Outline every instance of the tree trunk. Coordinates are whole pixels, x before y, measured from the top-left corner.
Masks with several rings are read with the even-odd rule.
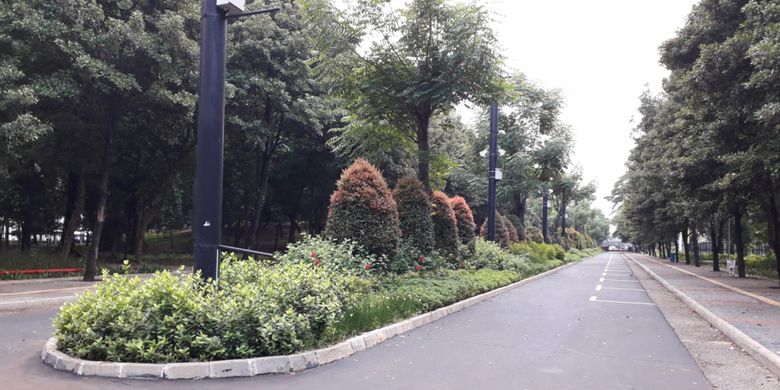
[[[682,238],[684,250],[685,260],[685,264],[690,265],[691,264],[690,260],[689,251],[689,241],[688,224],[686,221],[685,227],[682,232]]]
[[[679,262],[680,258],[679,249],[679,243],[676,236],[674,242],[674,246],[676,261],[674,262]]]
[[[100,181],[98,187],[99,192],[98,203],[96,210],[96,217],[91,240],[91,244],[86,257],[85,266],[84,281],[94,281],[97,273],[97,260],[99,253],[102,234],[106,218],[106,212],[109,186],[110,168],[113,151],[113,146],[114,128],[119,122],[118,114],[105,128],[103,154],[101,161],[101,171]]]
[[[257,180],[256,198],[254,212],[251,225],[246,238],[245,245],[250,249],[256,249],[259,245],[259,240],[258,234],[260,227],[260,220],[266,197],[270,170],[270,162],[276,148],[277,143],[281,134],[281,123],[280,128],[277,132],[275,137],[266,142],[264,149],[258,155],[259,166]]]
[[[701,263],[700,262],[700,250],[698,240],[698,236],[699,234],[697,224],[695,221],[691,223],[691,244],[693,248],[694,256],[694,267],[700,267]]]
[[[25,215],[20,225],[21,235],[19,243],[21,252],[27,252],[31,247],[31,232],[28,220],[29,220],[29,215]],[[26,211],[25,214],[29,214]]]
[[[739,278],[743,278],[746,277],[746,274],[744,258],[744,249],[745,251],[744,242],[742,220],[742,212],[738,206],[734,210],[734,230],[735,236],[734,238],[736,250],[736,264]]]
[[[566,235],[566,202],[567,204],[565,197],[562,197],[561,202],[560,212],[561,230],[561,237],[565,237]]]
[[[778,210],[776,197],[773,191],[769,191],[769,196],[769,225],[770,225],[768,230],[770,239],[770,244],[775,257],[778,275],[780,278],[780,213]]]
[[[143,208],[136,224],[135,235],[135,240],[133,249],[135,261],[139,263],[142,262],[144,247],[144,236],[156,213],[155,210],[148,208]]]
[[[710,223],[709,229],[711,244],[712,251],[713,269],[714,273],[719,271],[719,254],[717,248],[717,242],[719,238],[715,227],[716,223],[713,219]]]
[[[72,212],[64,229],[61,241],[61,249],[60,256],[64,259],[69,256],[73,247],[75,232],[81,224],[81,216],[84,210],[86,197],[86,175],[82,167],[78,180],[76,200]]]
[[[549,243],[548,230],[548,210],[549,194],[547,190],[545,190],[543,195],[542,216],[542,225],[543,243]]]
[[[418,148],[418,166],[417,168],[418,178],[430,195],[431,191],[429,166],[430,158],[429,137],[428,129],[429,131],[430,116],[424,117],[418,116],[417,142]]]
[[[520,228],[518,232],[518,236],[519,236],[521,240],[526,240],[525,227],[525,218],[527,201],[527,197],[523,196],[521,197],[515,197],[515,206],[517,215],[520,221]]]

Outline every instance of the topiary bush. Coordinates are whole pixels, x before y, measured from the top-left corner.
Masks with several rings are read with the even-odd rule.
[[[500,213],[496,212],[495,225],[495,240],[503,247],[508,249],[511,244],[511,239],[510,234],[508,230]],[[485,239],[487,239],[487,226],[488,220],[486,217],[480,229],[480,236]]]
[[[526,228],[525,236],[525,240],[530,241],[532,241],[538,243],[543,243],[544,240],[542,231],[538,227],[532,226]]]
[[[325,231],[325,236],[336,241],[352,240],[371,254],[392,257],[397,253],[399,241],[401,234],[397,206],[387,185],[380,172],[366,160],[358,158],[351,166],[344,170],[337,184],[337,189],[331,196],[327,223]]]
[[[397,205],[401,232],[403,241],[414,248],[422,255],[430,254],[434,248],[434,230],[433,226],[431,201],[422,183],[414,177],[406,177],[399,180],[393,193],[394,198]]]
[[[475,230],[476,226],[474,220],[472,211],[464,198],[459,196],[456,196],[450,199],[450,204],[455,214],[458,231],[458,236],[461,244],[467,248],[467,254],[472,256],[475,252],[475,241],[476,237]]]
[[[447,195],[440,191],[434,191],[432,198],[432,217],[434,229],[435,247],[440,253],[450,258],[450,260],[457,260],[458,256],[458,245],[459,241],[457,224],[454,212],[449,202]]]
[[[500,216],[509,236],[509,240],[510,244],[520,242],[517,230],[511,220],[504,215]]]

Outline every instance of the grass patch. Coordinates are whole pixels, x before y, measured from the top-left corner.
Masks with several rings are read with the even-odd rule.
[[[516,272],[505,270],[501,271],[486,269],[479,270],[450,270],[433,273],[412,274],[379,279],[356,299],[356,303],[348,307],[344,314],[329,331],[323,344],[331,343],[454,303],[467,298],[504,286],[522,279],[521,275]]]

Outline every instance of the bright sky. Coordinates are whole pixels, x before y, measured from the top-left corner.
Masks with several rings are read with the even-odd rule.
[[[613,185],[625,170],[624,164],[633,145],[630,135],[633,119],[638,119],[638,99],[647,84],[654,91],[660,91],[662,79],[669,74],[659,63],[658,47],[684,25],[687,16],[696,0],[484,0],[495,13],[497,31],[509,69],[521,71],[547,88],[557,88],[563,91],[567,104],[561,119],[573,127],[576,135],[575,162],[582,166],[586,181],[595,180],[598,185],[596,205],[609,215],[612,205],[603,198],[611,192]]]

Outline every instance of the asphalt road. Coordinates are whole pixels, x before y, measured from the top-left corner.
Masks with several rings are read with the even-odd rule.
[[[620,256],[606,253],[588,260],[412,331],[335,363],[296,374],[222,380],[178,381],[143,381],[82,377],[55,371],[40,362],[40,349],[51,333],[50,319],[57,310],[52,307],[0,314],[0,372],[2,389],[124,389],[131,387],[157,389],[476,389],[707,389],[711,387],[692,358]]]

